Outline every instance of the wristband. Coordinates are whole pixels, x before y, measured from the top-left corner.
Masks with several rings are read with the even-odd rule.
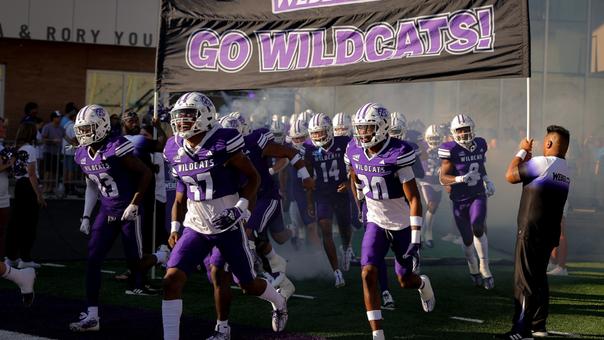
[[[172,221],[171,224],[171,233],[178,232],[179,232],[181,227],[181,223],[177,221]]]
[[[522,149],[517,152],[516,157],[521,158],[519,159],[524,160],[526,158],[527,154],[528,154],[526,150]]]
[[[421,243],[421,230],[411,230],[411,243],[413,244],[417,244]]]
[[[81,220],[82,218],[82,220],[86,219],[90,220],[90,217],[88,216],[82,216]]]
[[[236,207],[243,211],[245,211],[248,209],[249,201],[246,199],[242,197],[241,196],[235,206]]]
[[[369,321],[380,320],[382,320],[382,317],[381,310],[374,310],[370,311],[367,311],[367,317]]]
[[[463,176],[456,176],[455,179],[455,183],[463,183],[464,181],[464,180]]]
[[[410,216],[410,225],[413,226],[417,226],[422,227],[423,225],[423,218],[420,216]]]
[[[297,170],[298,177],[302,179],[303,180],[310,177],[310,175],[306,167],[303,167]]]
[[[297,154],[289,160],[289,161],[292,166],[296,163],[302,159],[300,155],[298,154]]]
[[[275,172],[273,168],[271,168],[273,167],[269,168],[269,173],[271,176],[275,174]]]

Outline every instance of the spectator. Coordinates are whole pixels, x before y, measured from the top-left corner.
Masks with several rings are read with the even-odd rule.
[[[60,163],[59,164],[60,150],[65,133],[64,129],[60,125],[61,114],[57,111],[53,111],[50,117],[51,121],[42,128],[42,136],[44,145],[43,152],[43,157],[45,166],[44,171],[44,192],[49,193],[53,191],[58,180],[58,176]]]
[[[68,111],[65,116],[67,120],[63,126],[65,133],[63,141],[63,151],[64,155],[63,164],[63,182],[65,189],[65,195],[75,194],[75,179],[80,167],[76,164],[74,159],[75,153],[75,148],[78,144],[75,134],[74,125],[75,118],[77,114],[77,109],[75,109]]]
[[[38,172],[36,160],[36,151],[34,147],[36,139],[36,126],[29,123],[21,123],[16,135],[17,156],[12,170],[16,180],[14,198],[14,207],[9,219],[6,241],[6,249],[7,259],[5,263],[13,267],[24,268],[28,267],[39,268],[40,265],[32,261],[31,252],[34,243],[39,215],[39,208],[47,205],[38,186]]]
[[[15,160],[14,149],[4,147],[3,142],[0,142],[0,259],[3,259],[5,255],[5,235],[6,227],[8,222],[10,201],[9,190],[8,172],[14,163]],[[0,139],[4,139],[6,136],[6,126],[4,118],[0,118]]]
[[[25,105],[24,110],[24,115],[21,120],[21,123],[26,123],[37,124],[40,119],[37,117],[38,111],[38,104],[34,102],[29,102]]]

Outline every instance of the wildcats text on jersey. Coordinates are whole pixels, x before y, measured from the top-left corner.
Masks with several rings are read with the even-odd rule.
[[[191,163],[177,164],[177,167],[179,172],[195,170],[205,170],[214,166],[214,160],[212,159],[208,159],[197,162]]]

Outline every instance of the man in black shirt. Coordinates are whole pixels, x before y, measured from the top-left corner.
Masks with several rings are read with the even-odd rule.
[[[506,173],[506,180],[513,184],[522,183],[523,187],[517,220],[518,228],[515,256],[514,285],[515,310],[512,330],[499,338],[517,340],[547,336],[546,321],[548,314],[549,290],[546,272],[550,254],[553,248],[557,246],[560,238],[560,224],[570,184],[569,170],[565,158],[569,142],[569,131],[562,127],[553,125],[548,127],[543,144],[543,156],[531,158],[533,140],[523,140],[520,144],[520,150],[511,162]]]

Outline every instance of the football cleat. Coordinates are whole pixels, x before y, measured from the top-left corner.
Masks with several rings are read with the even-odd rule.
[[[70,322],[69,329],[74,332],[79,332],[100,331],[100,318],[96,317],[89,317],[86,312],[82,312],[79,317],[79,321],[71,323]]]
[[[288,316],[287,307],[285,303],[283,307],[284,308],[273,310],[272,315],[272,328],[274,332],[280,332],[284,330],[286,326],[288,318]]]
[[[498,335],[494,338],[498,339],[515,340],[533,340],[534,338],[530,335],[524,334],[524,335],[518,332],[512,331],[506,333]]]
[[[216,324],[214,332],[205,340],[229,340],[231,339],[230,332],[230,326],[220,327],[222,326],[217,325]]]
[[[495,286],[494,279],[492,276],[490,277],[483,278],[483,285],[485,289],[489,290],[494,289]]]
[[[568,276],[568,273],[567,269],[556,265],[553,269],[547,272],[547,275],[556,276]]]
[[[470,274],[470,278],[471,278],[473,284],[477,287],[483,287],[484,284],[482,276],[479,274]]]
[[[429,278],[425,274],[420,276],[423,282],[423,288],[418,289],[423,309],[425,312],[429,312],[433,311],[436,302],[435,297]]]
[[[392,296],[388,290],[386,290],[382,292],[382,304],[381,308],[384,309],[393,310],[395,307],[395,302]]]
[[[7,266],[15,268],[18,268],[18,266],[21,261],[20,259],[14,260],[14,261],[9,259],[8,257],[5,257],[3,263]]]
[[[336,288],[340,288],[345,286],[345,280],[341,271],[342,270],[336,269],[334,272],[335,282],[335,286]]]
[[[126,295],[141,296],[155,296],[160,295],[158,291],[151,290],[146,287],[141,288],[127,289],[125,292]]]

